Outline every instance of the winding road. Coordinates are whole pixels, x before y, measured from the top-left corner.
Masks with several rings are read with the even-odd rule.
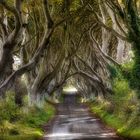
[[[99,119],[94,116],[90,114],[88,107],[82,104],[75,104],[71,105],[67,104],[58,104],[57,108],[58,112],[53,122],[52,124],[51,122],[49,129],[50,127],[49,133],[48,133],[44,136],[44,140],[123,140],[123,139],[116,135],[114,131],[103,124]]]

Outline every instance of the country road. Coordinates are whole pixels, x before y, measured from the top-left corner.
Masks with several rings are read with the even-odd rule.
[[[54,120],[50,127],[49,133],[48,133],[44,136],[44,140],[123,140],[122,138],[118,137],[112,129],[110,129],[103,124],[99,119],[94,116],[90,114],[88,107],[84,106],[86,105],[78,104],[69,105],[67,104],[59,104],[57,107],[58,112],[55,119]]]

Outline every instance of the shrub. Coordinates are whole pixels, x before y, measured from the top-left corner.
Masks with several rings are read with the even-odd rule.
[[[0,102],[0,121],[5,120],[9,120],[11,122],[18,120],[20,117],[20,112],[19,107],[15,104],[14,99],[14,93],[10,92],[9,91],[6,95],[6,98],[5,99],[1,99]]]
[[[0,139],[10,139],[10,140],[22,135],[25,137],[28,135],[31,135],[30,138],[36,136],[40,137],[43,133],[43,132],[41,129],[43,124],[47,123],[53,116],[55,112],[55,111],[54,107],[46,103],[46,104],[43,108],[35,107],[37,106],[29,107],[27,106],[19,107],[15,104],[14,99],[14,93],[10,92],[8,92],[6,98],[0,100]],[[24,138],[22,139],[24,140]],[[9,136],[11,137],[8,137]]]
[[[10,130],[9,131],[9,135],[19,135],[19,131],[15,128],[14,128]]]
[[[105,101],[101,103],[99,102],[94,103],[92,108],[93,112],[97,113],[107,124],[115,128],[119,134],[120,134],[126,137],[133,138],[139,140],[140,138],[140,106],[138,96],[138,90],[131,87],[133,83],[135,88],[136,86],[134,85],[136,84],[131,81],[132,75],[133,63],[132,63],[124,66],[124,69],[120,70],[110,66],[111,80],[113,93],[112,95],[108,95]]]

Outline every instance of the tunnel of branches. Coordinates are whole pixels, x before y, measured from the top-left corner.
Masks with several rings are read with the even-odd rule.
[[[139,1],[127,0],[127,2],[115,0],[69,0],[0,0],[0,52],[1,56],[0,63],[0,95],[3,99],[9,89],[15,91],[15,102],[18,104],[22,104],[22,100],[23,96],[28,95],[30,104],[37,104],[43,103],[44,100],[53,99],[53,95],[60,97],[64,86],[70,85],[74,86],[83,98],[88,99],[94,97],[106,98],[110,95],[113,94],[111,78],[112,67],[121,68],[122,65],[136,58],[136,63],[140,63],[138,56],[139,48],[136,44],[140,44],[140,28],[137,28],[139,23],[138,17],[139,13],[140,5]],[[131,22],[135,23],[134,27]],[[135,51],[132,53],[133,47]]]

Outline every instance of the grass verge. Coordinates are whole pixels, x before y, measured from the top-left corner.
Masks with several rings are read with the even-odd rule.
[[[127,127],[127,125],[126,121],[125,121],[117,116],[117,115],[109,113],[102,108],[102,105],[95,103],[91,103],[90,105],[91,111],[102,119],[104,123],[105,122],[108,125],[116,130],[117,134],[126,138],[128,138],[134,140],[140,140],[140,127],[136,126]]]
[[[18,114],[16,114],[20,116],[16,117],[19,119],[11,122],[10,118],[8,121],[8,119],[2,120],[2,124],[0,127],[0,140],[38,140],[42,138],[44,134],[44,132],[42,128],[43,125],[45,124],[54,117],[55,113],[55,108],[51,105],[47,103],[46,103],[44,107],[43,108],[35,107],[26,107],[20,108]],[[8,109],[7,107],[7,111],[8,113]],[[15,112],[14,110],[11,112]],[[11,114],[10,115],[11,117]]]

